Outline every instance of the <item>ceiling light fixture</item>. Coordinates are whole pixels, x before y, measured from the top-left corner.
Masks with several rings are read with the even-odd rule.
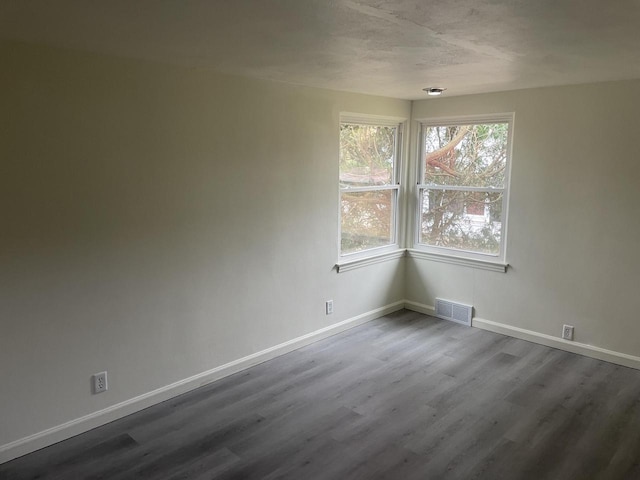
[[[424,88],[423,91],[427,92],[428,95],[433,96],[438,96],[442,94],[446,89],[445,88],[437,87],[427,87],[429,88]]]

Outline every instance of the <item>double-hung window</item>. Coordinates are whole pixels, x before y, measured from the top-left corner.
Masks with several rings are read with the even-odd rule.
[[[340,194],[340,257],[350,256],[372,255],[378,252],[382,253],[397,247],[398,239],[399,154],[401,146],[402,124],[394,120],[341,116],[340,132],[339,186]]]
[[[505,262],[505,241],[507,218],[507,206],[513,114],[506,114],[481,118],[441,119],[421,121],[418,188],[417,247],[430,252],[488,261]]]

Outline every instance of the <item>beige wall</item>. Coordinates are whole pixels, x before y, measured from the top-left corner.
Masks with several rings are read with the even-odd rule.
[[[558,337],[563,322],[576,326],[576,341],[640,356],[640,258],[640,152],[637,141],[637,108],[640,103],[640,81],[598,85],[520,91],[415,102],[413,118],[508,112],[516,112],[507,258],[512,267],[504,274],[408,258],[336,274],[338,121],[340,111],[410,117],[410,102],[263,82],[159,65],[0,42],[0,211],[0,446],[404,298],[431,306],[436,295],[474,304],[478,317]],[[93,397],[89,389],[91,373],[109,371],[110,391]],[[324,316],[324,300],[335,300],[335,315]]]
[[[337,232],[338,123],[340,110],[409,118],[410,102],[262,82],[159,65],[8,43],[0,44],[0,132],[2,233],[0,237],[0,446],[335,323],[404,298],[404,265],[401,259],[339,274],[332,269],[338,257]],[[93,397],[90,392],[90,374],[104,370],[109,371],[110,391]],[[324,300],[334,299],[335,314],[324,315]]]
[[[506,274],[407,258],[406,298],[432,306],[436,296],[474,304],[477,317],[558,337],[565,323],[575,325],[575,341],[636,356],[640,355],[640,154],[638,113],[640,105],[640,81],[526,90],[494,94],[446,98],[414,102],[413,118],[515,112],[507,258],[511,266]]]

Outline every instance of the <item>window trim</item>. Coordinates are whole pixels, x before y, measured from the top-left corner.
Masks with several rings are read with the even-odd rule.
[[[513,154],[513,139],[515,119],[515,112],[501,112],[503,113],[420,118],[416,119],[417,125],[417,153],[415,169],[416,177],[416,189],[413,196],[414,210],[413,247],[414,257],[435,260],[439,257],[443,262],[446,258],[448,263],[452,263],[479,268],[483,265],[497,266],[496,271],[507,271],[507,248],[511,170]],[[503,192],[503,200],[501,220],[501,235],[500,250],[498,254],[490,254],[424,244],[419,242],[422,217],[421,192],[430,188],[434,189],[432,185],[424,184],[424,159],[425,155],[424,134],[426,127],[482,124],[483,123],[508,123],[509,127],[507,139],[507,155],[505,171],[505,188],[497,189],[481,187],[464,187],[434,188],[439,189],[473,191],[471,190]],[[423,251],[425,255],[416,255]]]
[[[491,271],[503,273],[507,271],[509,264],[483,259],[478,259],[461,256],[428,252],[421,249],[407,249],[407,256],[413,258],[444,263],[469,267]]]
[[[335,264],[336,269],[338,273],[341,273],[359,268],[375,264],[402,258],[406,255],[406,249],[402,248],[394,250],[358,258],[353,259],[343,260]]]
[[[379,258],[381,262],[389,259],[398,258],[393,254],[400,251],[404,255],[404,250],[401,246],[402,225],[403,169],[403,153],[405,149],[407,126],[407,119],[402,117],[386,116],[341,112],[339,117],[338,132],[343,124],[397,127],[394,163],[392,185],[357,187],[341,190],[339,178],[337,182],[338,198],[338,234],[337,238],[338,254],[338,261],[335,268],[344,271],[378,262],[371,260]],[[387,190],[396,191],[393,215],[392,236],[392,243],[355,252],[347,253],[342,253],[342,214],[341,197],[344,190],[352,192],[373,191],[382,191]],[[340,171],[338,162],[338,178]]]

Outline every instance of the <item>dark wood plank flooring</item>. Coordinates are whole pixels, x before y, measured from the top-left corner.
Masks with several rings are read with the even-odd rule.
[[[640,371],[635,370],[476,329],[468,328],[408,311],[401,311],[316,343],[76,437],[1,465],[0,478],[5,479],[289,479],[510,479],[640,479]]]

